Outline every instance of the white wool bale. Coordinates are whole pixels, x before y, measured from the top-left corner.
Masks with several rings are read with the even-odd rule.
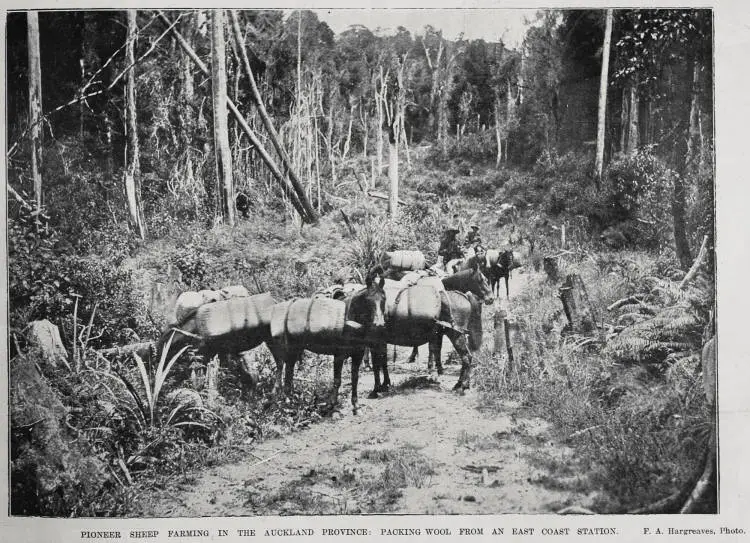
[[[251,296],[249,292],[244,286],[240,285],[233,285],[222,288],[219,292],[223,299],[227,299],[241,297],[246,297]]]
[[[179,324],[183,323],[187,318],[197,310],[197,308],[204,304],[203,297],[199,292],[188,291],[179,295],[176,301],[175,310],[176,322]]]

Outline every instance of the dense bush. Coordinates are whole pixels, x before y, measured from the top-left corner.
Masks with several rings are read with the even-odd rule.
[[[128,328],[141,333],[149,327],[144,308],[134,291],[130,272],[118,268],[116,262],[122,258],[120,254],[108,259],[105,250],[101,256],[89,257],[77,255],[67,242],[63,241],[54,229],[37,222],[32,215],[25,211],[8,219],[9,261],[9,294],[11,327],[20,331],[29,321],[46,318],[61,327],[64,338],[72,329],[71,322],[76,297],[79,297],[78,317],[80,322],[87,322],[96,307],[95,321],[99,332],[96,343],[109,346],[118,340],[123,329]],[[105,246],[116,248],[117,242]]]

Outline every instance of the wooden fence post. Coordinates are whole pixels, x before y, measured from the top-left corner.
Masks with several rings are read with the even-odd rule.
[[[494,324],[494,345],[493,352],[500,355],[504,353],[506,348],[505,329],[505,320],[507,315],[504,310],[499,310],[495,312],[493,324]]]

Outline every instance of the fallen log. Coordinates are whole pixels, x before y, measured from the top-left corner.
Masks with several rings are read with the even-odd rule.
[[[384,200],[389,201],[390,199],[389,195],[386,195],[380,192],[378,192],[370,190],[366,193],[371,197]],[[398,199],[399,206],[400,205],[407,205],[405,201]]]
[[[642,304],[642,299],[646,296],[645,292],[640,294],[637,294],[618,300],[610,305],[606,308],[608,311],[612,311],[626,305],[635,303]]]
[[[701,247],[699,253],[689,271],[682,280],[679,285],[679,289],[684,289],[687,284],[694,278],[698,271],[706,254],[707,245],[708,239],[708,235],[705,235],[703,239]]]
[[[95,351],[102,356],[123,355],[134,353],[138,354],[142,359],[150,353],[153,346],[155,345],[154,342],[142,342],[123,346],[112,347]]]

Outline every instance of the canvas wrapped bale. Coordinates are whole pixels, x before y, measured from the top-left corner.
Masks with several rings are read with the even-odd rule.
[[[292,343],[313,343],[320,344],[341,338],[343,335],[346,322],[346,305],[343,301],[326,298],[303,298],[284,302],[274,305],[271,311],[270,333],[273,338]]]
[[[179,295],[175,304],[175,315],[177,323],[182,323],[193,314],[201,306],[209,303],[236,298],[247,297],[250,295],[248,290],[242,285],[233,285],[217,290],[202,290],[197,292],[191,291],[185,292]]]
[[[215,340],[225,338],[235,338],[244,343],[257,345],[265,339],[270,321],[270,310],[275,302],[268,292],[247,297],[229,299],[203,305],[195,312],[196,333],[205,340]]]
[[[389,325],[396,330],[403,324],[416,325],[424,324],[431,326],[439,318],[441,306],[441,299],[439,291],[432,286],[420,283],[406,288],[400,286],[396,287],[386,284],[385,288],[386,298],[386,314]]]
[[[384,256],[384,267],[400,270],[411,271],[424,269],[426,261],[424,254],[420,251],[414,251],[398,250],[394,251],[386,252]]]

